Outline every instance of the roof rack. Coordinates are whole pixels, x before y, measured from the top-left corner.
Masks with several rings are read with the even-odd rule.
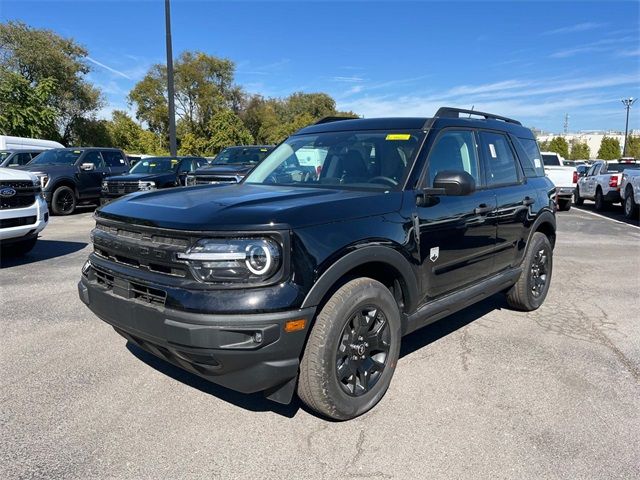
[[[347,120],[351,120],[357,118],[355,117],[333,116],[328,116],[322,118],[314,123],[313,125],[317,125],[338,121]]]
[[[452,107],[440,107],[437,111],[434,117],[427,122],[424,128],[430,128],[437,117],[438,118],[460,118],[460,114],[466,114],[484,117],[486,119],[494,119],[517,125],[523,125],[519,121],[506,117],[480,111],[456,108]]]

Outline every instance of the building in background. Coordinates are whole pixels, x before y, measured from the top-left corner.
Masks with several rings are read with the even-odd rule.
[[[616,131],[582,131],[584,132],[551,134],[540,132],[541,133],[536,132],[536,135],[538,142],[542,142],[549,141],[556,137],[562,137],[570,144],[575,141],[585,143],[587,144],[590,150],[590,159],[596,159],[601,145],[602,139],[605,137],[617,138],[620,143],[622,153],[624,146],[624,133]],[[640,136],[640,130],[629,130],[629,136]]]

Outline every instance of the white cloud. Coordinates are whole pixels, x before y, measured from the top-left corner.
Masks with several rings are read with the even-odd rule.
[[[577,24],[563,27],[543,32],[541,35],[552,35],[574,33],[587,31],[597,29],[608,25],[603,23],[587,22]]]
[[[117,75],[127,79],[131,80],[130,76],[123,72],[106,65],[88,56],[85,58],[90,62],[105,69],[110,72]]]

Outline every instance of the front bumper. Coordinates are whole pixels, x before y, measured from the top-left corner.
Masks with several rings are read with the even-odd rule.
[[[280,386],[287,385],[287,393],[283,396],[273,395],[272,399],[286,403],[290,400],[298,371],[300,358],[309,326],[316,308],[300,309],[285,312],[233,314],[196,313],[168,308],[162,305],[144,300],[139,295],[140,285],[123,278],[115,277],[111,286],[99,282],[93,266],[84,271],[78,286],[80,299],[101,319],[112,326],[118,333],[147,351],[188,371],[222,386],[245,393],[277,391]],[[305,329],[289,333],[284,331],[285,321],[305,319]],[[152,290],[154,286],[144,285]]]
[[[28,239],[38,235],[47,225],[49,218],[49,214],[47,204],[44,199],[38,196],[35,202],[30,206],[22,208],[16,208],[0,210],[0,220],[10,225],[13,223],[23,223],[25,224],[0,228],[0,240],[4,243],[16,242]],[[26,219],[23,221],[18,221],[22,219]],[[10,221],[15,220],[15,222]]]

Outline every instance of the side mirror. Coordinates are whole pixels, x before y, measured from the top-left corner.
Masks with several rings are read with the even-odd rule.
[[[463,196],[474,192],[476,188],[474,178],[469,173],[462,171],[444,170],[446,171],[440,171],[435,177],[433,186],[435,191],[436,190],[442,191],[444,195],[451,196]]]
[[[92,163],[84,163],[80,165],[80,169],[84,171],[91,171],[95,170],[95,165]]]

